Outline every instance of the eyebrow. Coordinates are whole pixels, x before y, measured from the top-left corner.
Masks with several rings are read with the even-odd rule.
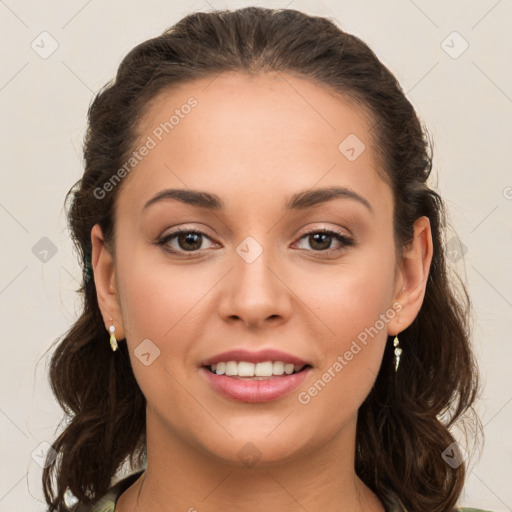
[[[289,211],[304,210],[339,198],[355,200],[366,207],[372,214],[374,211],[369,201],[354,191],[344,187],[333,186],[331,187],[303,191],[295,194],[285,203],[285,209]],[[217,211],[225,209],[225,202],[216,194],[188,189],[166,189],[159,192],[147,201],[143,207],[144,210],[156,203],[167,200],[176,200],[186,204],[203,208],[210,210]]]

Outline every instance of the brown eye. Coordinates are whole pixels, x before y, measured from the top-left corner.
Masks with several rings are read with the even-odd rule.
[[[306,248],[306,250],[310,250],[316,252],[327,252],[331,250],[341,250],[347,246],[353,245],[353,240],[341,233],[328,230],[320,230],[308,233],[301,237],[301,241],[306,238],[311,249]],[[340,246],[338,249],[330,247],[333,241],[337,241]]]
[[[325,250],[330,248],[333,237],[332,235],[325,233],[316,233],[308,235],[308,240],[312,248],[318,250]]]
[[[165,236],[157,242],[167,250],[173,253],[191,253],[196,251],[200,251],[204,249],[203,244],[204,239],[210,239],[203,231],[187,229],[179,229]]]
[[[177,240],[178,244],[182,249],[187,250],[199,250],[202,244],[201,233],[191,232],[189,233],[181,233],[177,235]]]

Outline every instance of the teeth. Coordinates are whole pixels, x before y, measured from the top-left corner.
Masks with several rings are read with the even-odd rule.
[[[273,364],[271,361],[256,363],[254,366],[254,376],[258,376],[262,377],[267,376],[272,376],[273,374]]]
[[[255,365],[254,363],[244,362],[239,362],[238,365],[238,376],[245,377],[251,377],[255,376]]]
[[[235,361],[231,361],[226,363],[225,374],[228,376],[233,376],[238,374],[238,365]]]
[[[221,362],[211,365],[211,370],[218,375],[246,377],[260,377],[279,376],[285,374],[289,375],[303,369],[305,365],[294,365],[290,363],[285,363],[281,361],[268,361],[256,363],[252,363],[244,361],[237,362],[235,361],[230,361],[226,362]]]
[[[273,375],[281,375],[284,373],[284,369],[285,365],[283,362],[279,361],[275,361],[274,363],[273,361],[273,372],[272,370]]]

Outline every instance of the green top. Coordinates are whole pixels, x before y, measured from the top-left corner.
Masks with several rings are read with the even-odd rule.
[[[91,505],[77,504],[73,510],[73,512],[115,512],[115,507],[117,500],[122,493],[136,481],[143,471],[139,471],[121,480],[111,487],[107,493],[100,499]],[[479,509],[469,508],[459,508],[458,512],[491,512]],[[393,510],[388,511],[393,512]]]

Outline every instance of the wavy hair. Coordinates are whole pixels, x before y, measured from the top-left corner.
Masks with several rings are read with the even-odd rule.
[[[453,508],[464,486],[465,463],[453,469],[440,455],[454,440],[450,427],[468,419],[479,388],[477,371],[469,340],[470,301],[463,283],[450,281],[445,255],[446,214],[442,199],[427,183],[432,167],[432,143],[397,80],[362,40],[344,31],[328,18],[307,15],[296,10],[249,7],[243,9],[192,13],[161,34],[134,47],[119,65],[115,79],[103,87],[90,104],[84,147],[85,170],[82,178],[69,190],[65,200],[72,199],[68,214],[69,227],[83,268],[83,281],[79,290],[84,302],[80,317],[58,343],[48,365],[51,388],[66,416],[66,426],[52,445],[59,456],[43,471],[43,488],[49,511],[68,512],[67,492],[86,504],[104,495],[125,462],[140,464],[145,455],[145,399],[133,374],[124,342],[114,356],[110,349],[90,269],[91,229],[97,222],[101,227],[107,244],[112,242],[114,230],[114,204],[122,183],[99,200],[94,192],[108,181],[128,158],[138,138],[137,127],[150,101],[160,94],[193,80],[232,71],[254,74],[266,72],[290,73],[308,79],[361,106],[371,120],[374,145],[382,161],[383,177],[392,189],[394,200],[394,239],[398,251],[413,240],[413,224],[421,215],[430,218],[434,252],[422,308],[413,323],[399,335],[405,358],[398,373],[394,373],[392,344],[388,342],[376,383],[360,408],[357,425],[355,471],[384,503],[398,502],[408,512],[445,512]]]

